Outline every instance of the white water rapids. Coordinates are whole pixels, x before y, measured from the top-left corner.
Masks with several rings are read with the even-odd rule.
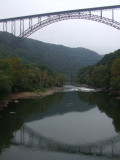
[[[85,92],[96,92],[96,90],[92,88],[82,87],[78,87],[71,85],[65,85],[64,88],[65,88],[64,92],[78,91]]]

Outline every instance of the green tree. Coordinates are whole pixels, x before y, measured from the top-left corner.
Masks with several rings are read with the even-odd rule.
[[[59,87],[63,85],[64,83],[64,78],[62,74],[61,76],[61,74],[57,72],[56,74],[55,81],[55,85]]]
[[[13,73],[12,67],[8,61],[4,59],[0,59],[0,97],[2,97],[6,96],[10,94],[12,89],[12,82],[13,84],[12,79],[13,81],[12,77]]]
[[[112,77],[110,83],[111,87],[116,90],[120,90],[120,58],[117,59],[112,63],[111,74]]]
[[[7,60],[11,65],[13,69],[13,85],[12,87],[13,91],[23,91],[30,90],[31,88],[30,83],[29,85],[30,80],[29,80],[31,77],[30,70],[27,69],[24,64],[22,64],[21,60],[17,58],[7,58]]]

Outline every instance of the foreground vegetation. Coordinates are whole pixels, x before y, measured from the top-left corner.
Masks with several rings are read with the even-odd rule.
[[[101,60],[95,65],[86,67],[80,70],[78,77],[78,82],[81,84],[86,84],[90,86],[99,88],[108,89],[119,91],[120,91],[120,50],[115,51],[115,52],[104,56],[102,60]]]
[[[60,86],[64,84],[64,78],[60,73],[52,71],[45,66],[41,66],[36,64],[30,64],[24,65],[19,58],[6,58],[4,59],[0,58],[0,100],[3,97],[10,95],[11,93],[25,91],[35,91],[43,90],[47,88],[56,86]]]

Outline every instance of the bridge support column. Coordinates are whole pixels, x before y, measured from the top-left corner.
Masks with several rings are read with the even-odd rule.
[[[21,19],[20,22],[20,35],[23,35],[24,33],[24,19]]]
[[[38,22],[40,25],[41,21],[41,17],[38,17]]]
[[[92,148],[93,147],[89,146],[89,154],[93,153],[92,152]]]
[[[29,144],[32,145],[33,143],[33,134],[31,134],[33,133],[29,134]]]
[[[11,24],[11,32],[15,37],[16,33],[16,21],[12,21]]]
[[[24,144],[24,128],[21,128],[20,135],[20,139],[22,144]]]
[[[7,22],[3,22],[3,36],[2,40],[3,42],[7,42]]]
[[[112,21],[114,21],[114,9],[112,9]]]
[[[7,22],[3,22],[3,32],[7,32]]]
[[[13,138],[15,142],[17,141],[16,136],[16,132],[13,133]]]
[[[29,29],[32,29],[32,18],[29,18]]]
[[[114,154],[114,144],[113,140],[111,144],[112,152],[112,157]]]
[[[100,155],[104,154],[103,153],[103,148],[104,147],[100,146]]]
[[[101,13],[101,20],[102,18],[102,10],[100,11]]]

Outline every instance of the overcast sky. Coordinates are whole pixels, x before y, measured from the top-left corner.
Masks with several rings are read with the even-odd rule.
[[[68,20],[66,21],[58,22],[50,25],[36,32],[32,35],[31,34],[30,38],[36,39],[41,41],[55,44],[59,44],[71,47],[82,47],[90,49],[95,51],[99,53],[100,54],[105,54],[111,52],[120,48],[120,31],[104,24],[99,24],[101,23],[85,20]],[[0,19],[13,17],[44,13],[68,10],[96,7],[107,6],[116,5],[120,5],[120,0],[0,0]],[[118,14],[119,22],[120,20],[120,9],[119,11],[119,15],[117,10],[116,15]]]

